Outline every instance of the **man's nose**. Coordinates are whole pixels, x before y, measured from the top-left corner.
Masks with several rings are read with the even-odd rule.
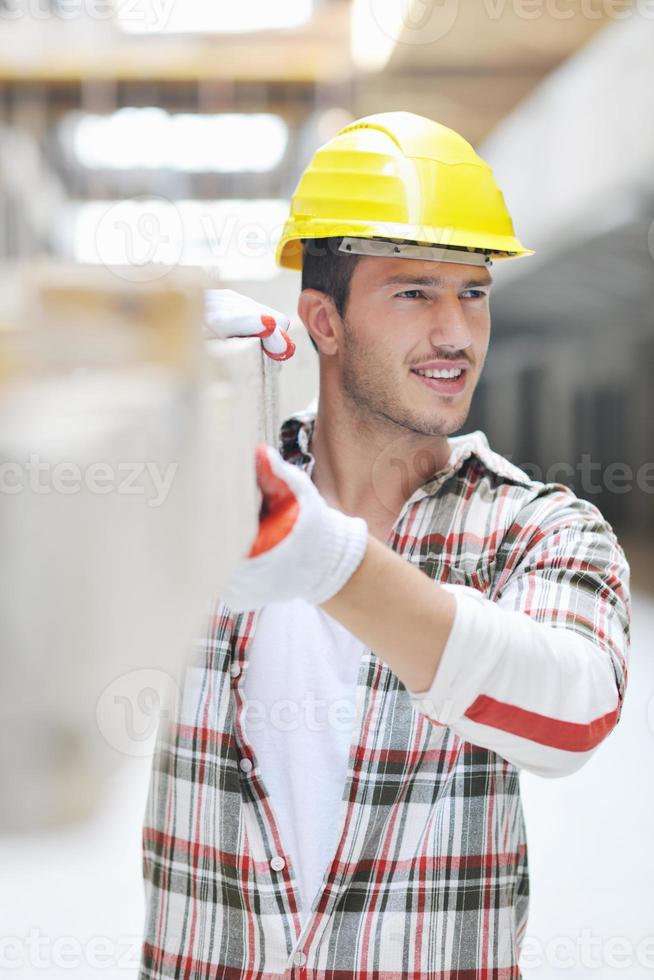
[[[472,336],[462,303],[458,296],[444,296],[439,301],[429,333],[431,341],[434,347],[450,346],[459,350],[468,347],[472,341]]]

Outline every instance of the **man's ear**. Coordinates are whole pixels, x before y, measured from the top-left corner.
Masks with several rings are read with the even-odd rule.
[[[311,288],[306,288],[301,291],[298,300],[297,312],[304,325],[317,347],[320,353],[330,356],[338,352],[342,335],[342,320],[331,297],[319,290]]]

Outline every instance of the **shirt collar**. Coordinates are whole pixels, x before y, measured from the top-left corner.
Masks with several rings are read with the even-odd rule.
[[[446,466],[431,477],[413,494],[411,499],[417,499],[431,494],[447,479],[456,473],[469,458],[475,457],[487,471],[507,481],[524,485],[532,485],[533,481],[527,473],[512,463],[505,457],[492,450],[485,434],[482,430],[475,430],[469,433],[447,437],[452,451]],[[303,468],[311,475],[315,460],[310,451],[310,444],[316,418],[316,409],[311,406],[286,418],[280,427],[279,448],[284,459]]]

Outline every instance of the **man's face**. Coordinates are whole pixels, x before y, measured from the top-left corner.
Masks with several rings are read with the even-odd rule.
[[[342,355],[340,359],[341,381],[345,393],[366,414],[381,418],[423,435],[447,435],[461,428],[469,412],[470,402],[484,363],[490,336],[489,294],[492,278],[487,268],[469,265],[402,258],[366,257],[359,259],[352,275],[345,314]],[[462,369],[454,379],[430,378],[424,373],[444,370]]]

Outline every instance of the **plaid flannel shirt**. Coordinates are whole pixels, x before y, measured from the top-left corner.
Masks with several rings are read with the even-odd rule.
[[[467,585],[506,609],[522,612],[538,622],[586,637],[589,662],[607,672],[610,710],[588,703],[583,661],[578,677],[557,657],[537,668],[553,676],[577,716],[551,719],[520,706],[507,678],[504,704],[497,690],[469,692],[469,710],[447,724],[435,720],[372,649],[362,655],[357,684],[356,719],[341,807],[337,847],[306,921],[300,922],[295,878],[254,753],[244,734],[243,675],[258,613],[234,613],[218,601],[206,636],[187,670],[176,718],[160,727],[143,832],[143,861],[147,908],[140,980],[175,977],[193,980],[288,977],[306,980],[384,980],[409,976],[416,980],[500,980],[521,977],[518,961],[527,923],[529,888],[526,836],[519,792],[519,768],[531,769],[529,746],[539,749],[537,772],[559,776],[571,771],[570,758],[586,759],[619,721],[626,686],[630,620],[629,566],[611,528],[597,508],[561,484],[538,482],[492,450],[480,430],[452,438],[450,463],[405,501],[388,539],[389,546],[437,582]],[[285,420],[278,445],[285,459],[311,472],[310,440],[316,415],[308,410]]]

